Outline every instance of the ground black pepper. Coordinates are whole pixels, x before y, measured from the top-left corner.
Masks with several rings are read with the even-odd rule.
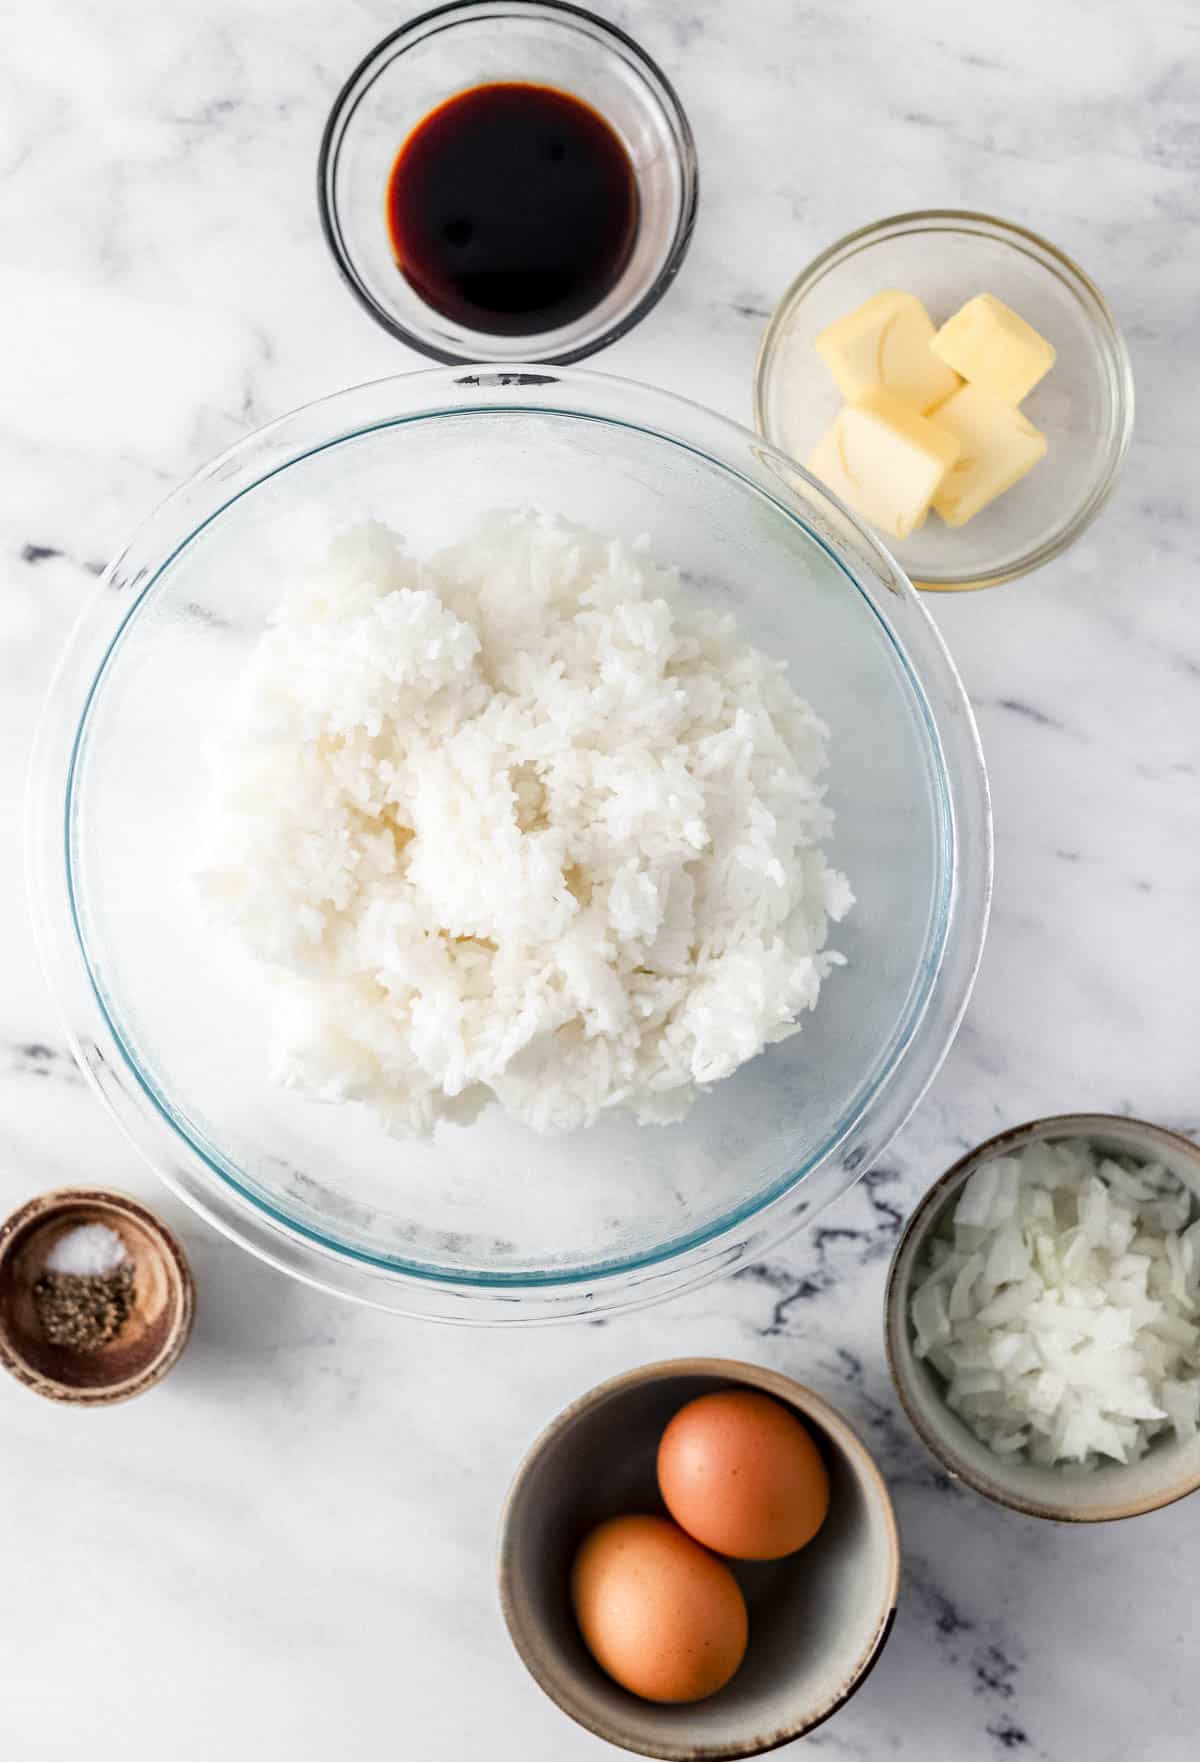
[[[78,1274],[46,1271],[39,1276],[33,1287],[34,1304],[44,1338],[51,1345],[87,1352],[97,1350],[116,1338],[131,1313],[134,1293],[133,1267],[123,1265],[106,1274]]]

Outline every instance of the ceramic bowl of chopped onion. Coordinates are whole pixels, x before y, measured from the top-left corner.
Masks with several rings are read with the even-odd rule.
[[[112,565],[74,635],[48,705],[35,765],[30,851],[41,949],[80,1062],[147,1160],[207,1218],[277,1267],[350,1297],[421,1316],[492,1323],[584,1317],[651,1301],[752,1258],[842,1192],[879,1154],[937,1070],[967,999],[986,923],[992,855],[987,787],[970,709],[950,659],[912,587],[870,537],[748,430],[663,392],[580,371],[483,369],[410,374],[338,394],[249,436],[165,502]]]
[[[893,1380],[908,1417],[928,1448],[954,1476],[996,1501],[1032,1515],[1065,1521],[1100,1521],[1137,1515],[1171,1503],[1200,1487],[1200,1147],[1175,1132],[1123,1116],[1065,1115],[1013,1128],[970,1152],[929,1190],[908,1221],[893,1259],[886,1294],[886,1342]]]

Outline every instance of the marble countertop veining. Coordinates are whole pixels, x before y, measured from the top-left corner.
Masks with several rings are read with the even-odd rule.
[[[807,1742],[832,1762],[1121,1762],[1195,1757],[1195,1508],[1187,1504],[1117,1527],[1059,1530],[993,1508],[940,1477],[896,1411],[883,1362],[878,1316],[886,1261],[902,1217],[924,1184],[965,1147],[1009,1122],[1075,1107],[1135,1111],[1183,1131],[1200,1132],[1198,837],[1200,461],[1193,380],[1200,341],[1200,16],[1189,0],[1009,0],[994,8],[937,0],[594,0],[662,59],[693,117],[702,165],[702,215],[686,269],[658,310],[595,365],[674,388],[747,420],[753,355],[771,303],[812,251],[853,225],[915,205],[969,205],[1026,220],[1077,255],[1109,295],[1130,339],[1139,393],[1138,436],[1116,501],[1071,554],[1022,584],[932,604],[977,709],[995,795],[998,885],[991,936],[967,1021],[932,1092],[881,1164],[810,1230],[736,1278],[629,1320],[513,1338],[412,1325],[336,1303],[265,1270],[191,1218],[143,1170],[76,1075],[26,934],[19,830],[26,751],[57,649],[107,557],[169,485],[256,424],[329,390],[418,364],[356,308],[324,253],[313,201],[314,154],[327,106],[349,67],[404,12],[379,0],[178,0],[38,0],[9,20],[0,79],[0,805],[0,1208],[81,1176],[146,1196],[185,1236],[202,1292],[195,1345],[168,1384],[130,1407],[79,1415],[0,1385],[0,1749],[15,1762],[307,1761],[399,1755],[411,1762],[571,1762],[608,1753],[540,1697],[506,1643],[490,1582],[497,1511],[509,1475],[531,1434],[581,1387],[639,1360],[696,1351],[755,1357],[815,1383],[862,1425],[894,1487],[905,1546],[904,1596],[894,1637],[862,1693]]]

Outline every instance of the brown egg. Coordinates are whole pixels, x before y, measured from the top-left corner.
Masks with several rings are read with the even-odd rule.
[[[687,1533],[711,1550],[739,1559],[767,1560],[783,1557],[805,1546],[820,1529],[829,1507],[829,1484],[825,1465],[808,1431],[787,1407],[762,1393],[732,1390],[705,1395],[687,1404],[673,1417],[661,1439],[657,1462],[660,1491],[671,1515]]]
[[[577,1552],[572,1575],[572,1596],[578,1624],[589,1650],[608,1675],[633,1694],[655,1702],[692,1702],[712,1695],[733,1677],[745,1653],[748,1631],[747,1612],[741,1591],[729,1569],[664,1517],[626,1516],[605,1521],[590,1533]]]

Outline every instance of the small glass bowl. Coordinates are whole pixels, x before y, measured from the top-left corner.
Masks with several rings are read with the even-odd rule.
[[[991,587],[1033,571],[1067,548],[1092,521],[1112,491],[1131,439],[1134,411],[1132,371],[1123,337],[1101,293],[1081,268],[1049,242],[1020,226],[970,211],[936,210],[903,214],[858,230],[823,251],[791,284],[768,325],[755,367],[754,422],[767,440],[803,463],[841,405],[841,396],[813,344],[820,331],[884,288],[900,288],[918,295],[939,324],[976,293],[989,292],[1008,304],[1055,345],[1056,365],[1022,404],[1022,411],[1048,436],[1048,453],[1030,475],[960,530],[947,527],[935,515],[905,540],[888,542],[901,567],[919,588],[950,591]]]
[[[397,338],[442,363],[567,363],[587,357],[627,332],[659,301],[681,267],[693,231],[698,197],[697,159],[690,124],[666,76],[633,40],[614,26],[562,0],[454,0],[399,27],[372,50],[350,77],[333,106],[323,137],[318,164],[318,196],[324,234],[345,279],[371,315]],[[617,282],[597,304],[570,323],[536,334],[503,335],[472,329],[431,308],[411,285],[396,264],[386,222],[385,195],[395,157],[412,130],[445,99],[479,85],[509,81],[548,85],[578,96],[601,114],[622,140],[635,170],[641,214],[633,251]]]

